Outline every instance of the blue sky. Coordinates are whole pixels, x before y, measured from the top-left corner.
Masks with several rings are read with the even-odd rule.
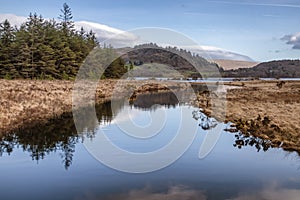
[[[299,40],[298,36],[296,43],[292,39],[294,34],[300,33],[300,0],[241,0],[237,1],[233,0],[153,0],[149,1],[137,0],[91,0],[79,1],[53,0],[49,1],[33,0],[22,1],[16,0],[12,0],[8,1],[0,0],[0,14],[9,13],[21,16],[26,16],[31,12],[37,12],[47,18],[56,18],[59,14],[59,10],[66,1],[72,9],[75,21],[83,20],[95,22],[108,25],[119,29],[126,30],[142,27],[158,27],[169,28],[181,32],[195,40],[198,44],[220,47],[235,52],[247,55],[255,60],[260,61],[288,58],[300,58]],[[285,36],[285,40],[281,40]]]

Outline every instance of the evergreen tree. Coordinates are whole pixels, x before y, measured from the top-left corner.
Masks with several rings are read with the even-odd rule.
[[[6,20],[2,23],[0,23],[0,76],[7,78],[13,78],[11,75],[10,71],[14,71],[13,68],[14,68],[12,63],[10,59],[12,54],[12,47],[11,49],[14,39],[15,39],[14,30],[11,26],[8,20]]]
[[[63,22],[59,23],[61,24],[61,27],[63,31],[66,35],[72,33],[73,33],[74,26],[74,22],[72,21],[73,17],[71,9],[65,2],[63,5],[63,8],[61,9],[61,13],[58,18]]]
[[[1,43],[2,47],[4,46],[8,46],[13,42],[14,38],[14,31],[13,26],[12,28],[8,20],[7,19],[2,23],[0,23],[0,33]]]

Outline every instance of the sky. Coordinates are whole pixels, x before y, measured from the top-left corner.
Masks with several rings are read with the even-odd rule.
[[[143,27],[159,27],[171,29],[182,33],[191,38],[199,44],[221,48],[246,55],[257,61],[263,61],[285,59],[300,59],[300,0],[193,0],[153,0],[149,1],[137,0],[87,0],[83,1],[53,0],[46,1],[36,0],[28,0],[24,1],[14,0],[0,0],[0,14],[14,14],[20,16],[27,16],[31,12],[36,12],[46,18],[56,18],[60,13],[60,9],[65,1],[71,7],[75,21],[89,21],[107,25],[122,30],[130,30]]]

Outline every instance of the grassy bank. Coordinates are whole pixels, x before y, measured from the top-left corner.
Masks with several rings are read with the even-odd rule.
[[[283,82],[279,81],[251,81],[247,82],[238,82],[226,83],[226,85],[235,86],[240,86],[236,88],[228,90],[227,93],[226,104],[227,102],[226,120],[233,122],[236,126],[231,128],[233,132],[235,128],[239,130],[246,136],[254,136],[270,142],[270,146],[275,147],[281,147],[287,150],[300,152],[300,81],[287,81]],[[211,112],[210,108],[211,102],[209,102],[207,107],[205,101],[200,101],[208,98],[203,94],[199,94],[198,97],[199,106],[206,108],[205,110],[209,115]]]
[[[0,79],[0,135],[10,131],[30,126],[36,123],[41,123],[48,120],[47,119],[59,116],[65,112],[69,112],[72,111],[72,92],[74,84],[74,81],[52,80],[6,80]],[[168,89],[163,85],[179,88],[184,88],[186,84],[182,83],[170,83],[158,84],[161,83],[153,80],[149,81],[130,81],[124,80],[120,82],[117,80],[101,80],[97,87],[95,99],[96,102],[100,102],[108,100],[112,96],[113,92],[118,93],[127,92],[131,88],[137,91],[134,95],[140,93],[164,91]],[[120,84],[116,90],[114,90],[117,83]]]

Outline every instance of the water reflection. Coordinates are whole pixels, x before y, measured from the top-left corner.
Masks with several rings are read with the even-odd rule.
[[[135,108],[140,108],[148,110],[149,109],[155,109],[155,105],[162,105],[168,108],[173,107],[175,107],[179,103],[178,99],[174,93],[170,92],[163,92],[165,93],[149,94],[142,94],[137,96],[131,103]]]
[[[270,148],[281,147],[281,144],[278,144],[274,145],[270,140],[266,140],[261,138],[256,137],[250,134],[243,134],[239,131],[236,129],[234,125],[229,125],[231,126],[230,128],[226,128],[225,131],[235,134],[235,140],[233,146],[239,148],[237,149],[242,149],[242,147],[251,146],[251,147],[255,147],[257,150],[257,152],[260,152],[262,150],[265,152],[269,150]]]
[[[174,185],[176,186],[171,186],[163,191],[156,191],[151,188],[152,187],[147,187],[140,189],[132,190],[127,193],[120,194],[112,196],[107,198],[107,200],[142,200],[140,199],[147,200],[166,200],[170,199],[175,200],[206,200],[207,198],[204,192],[200,190],[192,189],[188,187],[181,185]],[[93,198],[96,199],[98,198]]]
[[[74,123],[72,113],[65,113],[58,117],[48,120],[46,123],[38,124],[31,128],[19,130],[3,135],[0,139],[0,157],[4,154],[10,155],[14,149],[19,148],[26,152],[29,152],[32,159],[38,161],[45,158],[49,154],[53,152],[59,152],[64,166],[67,170],[72,163],[76,144],[82,142],[86,138],[90,139],[94,138],[97,130],[102,124],[110,124],[113,119],[124,109],[125,104],[125,100],[116,100],[113,107],[111,106],[111,102],[106,102],[96,105],[96,114],[98,120],[94,121],[87,117],[83,118],[81,121],[83,128],[79,131],[83,134],[78,134]],[[185,99],[177,96],[171,92],[166,92],[164,93],[159,93],[143,95],[139,95],[131,102],[131,109],[141,109],[146,111],[158,109],[155,105],[162,105],[168,108],[173,108],[182,104],[184,104],[189,100],[179,102],[178,99]],[[268,141],[249,135],[244,135],[238,132],[236,132],[233,146],[239,149],[245,146],[251,146],[257,149],[257,151],[266,151],[273,147],[270,141]],[[190,117],[198,121],[203,130],[207,130],[212,129],[218,125],[218,123],[214,118],[210,118],[203,114],[200,110],[195,108]],[[84,108],[80,111],[86,113],[85,116],[89,116],[90,108]],[[177,95],[184,95],[184,93],[177,93]]]
[[[203,113],[202,114],[201,110],[196,110],[192,112],[193,118],[198,121],[199,121],[199,127],[200,125],[203,130],[209,130],[215,128],[218,124],[218,122],[213,118],[209,117]]]
[[[38,124],[32,128],[19,130],[11,133],[6,134],[1,138],[0,143],[0,153],[1,157],[5,152],[9,155],[12,153],[14,148],[20,148],[24,151],[29,152],[32,159],[37,161],[43,159],[48,154],[52,152],[60,152],[61,154],[62,160],[66,169],[72,164],[73,154],[75,150],[75,144],[81,142],[83,138],[80,134],[78,136],[73,119],[72,113],[64,113],[64,114],[56,118],[51,119],[43,124]],[[112,119],[112,112],[110,102],[105,102],[107,103],[100,104],[96,106],[98,120],[101,122],[110,122]],[[94,129],[98,126],[97,122],[87,121],[82,122],[86,124],[89,127],[94,127],[85,133],[87,137],[91,137],[95,134]]]
[[[212,194],[208,193],[208,191],[196,188],[190,187],[183,185],[174,185],[166,188],[154,189],[153,187],[147,186],[143,188],[137,189],[132,189],[126,192],[118,194],[111,195],[107,197],[99,197],[95,195],[91,194],[87,195],[82,198],[76,198],[78,199],[97,200],[101,199],[108,200],[162,200],[170,200],[168,199],[177,200],[201,200],[214,199]],[[240,192],[240,193],[231,194],[230,196],[228,193],[228,198],[223,198],[229,200],[261,200],[259,199],[268,200],[280,200],[284,199],[293,200],[298,200],[300,195],[300,191],[298,188],[288,187],[281,187],[275,182],[269,182],[266,186],[260,189]],[[223,199],[219,197],[216,199]]]
[[[268,148],[272,148],[272,144],[271,141],[265,140],[249,135],[244,135],[238,132],[235,136],[236,139],[234,144],[232,145],[237,148],[240,149],[244,146],[252,146],[256,148],[258,153],[260,150],[267,151],[270,149]]]
[[[63,159],[64,165],[67,169],[71,164],[74,151],[74,146],[79,140],[72,118],[72,114],[67,113],[58,118],[50,120],[45,124],[38,125],[31,129],[27,129],[7,134],[2,137],[0,143],[0,154],[7,153],[9,156],[11,152],[12,153],[14,148],[20,148],[24,151],[29,152],[33,160],[39,160],[44,158],[48,154],[56,151],[60,151]]]
[[[109,124],[113,119],[125,106],[125,101],[121,99],[114,101],[114,106],[112,107],[110,102],[106,102],[96,105],[97,122],[88,117],[92,109],[88,107],[80,109],[80,112],[87,116],[81,119],[80,123],[83,123],[77,127],[85,127],[78,131],[83,133],[81,134],[77,133],[73,118],[72,113],[65,113],[58,117],[50,119],[45,123],[37,124],[33,127],[15,131],[2,136],[0,140],[0,156],[6,153],[6,154],[10,155],[15,148],[21,148],[24,152],[29,152],[32,159],[33,160],[39,161],[52,152],[60,152],[63,164],[66,169],[72,164],[73,156],[75,149],[75,145],[83,141],[85,137],[90,139],[94,138],[98,127],[102,124]],[[152,110],[156,108],[154,105],[163,105],[168,108],[177,106],[180,103],[172,92],[167,92],[165,93],[160,93],[144,95],[139,95],[135,100],[131,102],[134,108],[140,108],[144,110]]]

